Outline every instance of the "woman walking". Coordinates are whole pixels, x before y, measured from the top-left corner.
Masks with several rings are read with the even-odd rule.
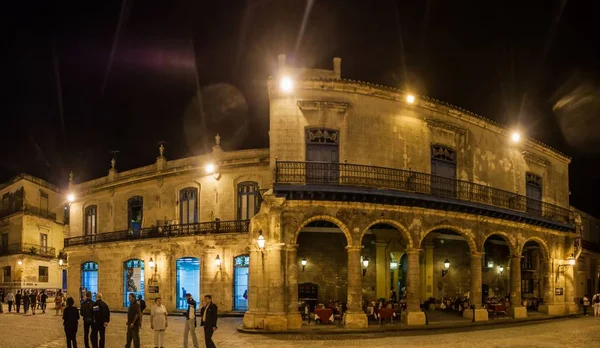
[[[32,315],[35,315],[37,299],[37,291],[32,291],[30,295],[30,302],[32,313]]]
[[[78,309],[74,305],[74,301],[72,297],[70,297],[66,300],[67,306],[62,315],[67,344],[67,348],[77,348],[76,335],[77,335],[78,323],[79,318],[80,318]]]
[[[64,297],[61,291],[59,290],[55,297],[55,306],[56,316],[58,316],[60,311],[62,314],[63,307]]]
[[[21,290],[17,290],[17,292],[15,296],[15,300],[16,312],[19,313],[20,313],[21,302],[22,300]]]
[[[27,291],[25,291],[22,298],[23,302],[24,313],[26,316],[29,308],[30,299],[29,292]]]
[[[167,318],[167,311],[165,306],[161,302],[161,298],[157,297],[154,304],[151,309],[151,329],[154,330],[154,344],[155,348],[163,348],[165,330],[168,325]]]

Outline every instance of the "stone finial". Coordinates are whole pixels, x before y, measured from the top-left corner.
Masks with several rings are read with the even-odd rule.
[[[115,169],[116,161],[117,160],[113,157],[111,160],[111,169]]]
[[[163,157],[165,148],[163,144],[161,143],[159,147],[159,153],[160,157]]]
[[[333,68],[335,75],[337,79],[341,79],[341,63],[342,59],[338,57],[334,57],[336,58],[333,58]]]
[[[219,134],[217,133],[215,137],[215,142],[217,146],[220,146],[220,142],[221,138]]]

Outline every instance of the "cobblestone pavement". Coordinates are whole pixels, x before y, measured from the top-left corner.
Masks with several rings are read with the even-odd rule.
[[[572,319],[565,319],[498,327],[482,327],[463,329],[459,331],[414,331],[345,335],[265,335],[237,333],[236,329],[242,323],[240,318],[219,318],[219,327],[214,337],[217,346],[230,348],[245,347],[322,347],[334,345],[338,347],[389,347],[397,345],[408,347],[531,347],[597,347],[600,341],[600,320],[594,320],[592,316]],[[0,314],[0,348],[61,348],[66,346],[62,329],[62,320],[51,312],[44,315],[27,316],[11,314]],[[123,347],[125,342],[125,314],[112,314],[112,320],[107,331],[107,348]],[[169,317],[169,326],[166,333],[165,348],[182,347],[183,317]],[[153,347],[152,332],[149,327],[149,316],[145,316],[141,336],[142,347]],[[78,347],[83,347],[83,329],[81,324],[78,333]],[[202,330],[198,327],[197,334],[200,341],[200,346],[204,348]]]

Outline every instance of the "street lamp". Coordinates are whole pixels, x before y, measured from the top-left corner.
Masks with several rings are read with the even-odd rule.
[[[215,259],[215,264],[218,268],[219,270],[223,269],[221,267],[222,262],[218,254]]]
[[[281,90],[287,93],[291,92],[293,88],[293,81],[289,76],[285,76],[281,78],[280,82],[280,86]]]
[[[416,98],[412,95],[410,94],[406,96],[406,101],[410,104],[414,103],[415,99]]]
[[[444,277],[448,272],[450,265],[450,263],[448,259],[447,258],[444,262],[444,269],[442,271],[442,277]]]
[[[302,269],[303,273],[307,264],[307,262],[306,258],[303,258],[301,261]]]
[[[75,199],[75,198],[74,194],[71,193],[67,195],[67,200],[69,204],[73,203]]]
[[[498,273],[501,274],[503,273],[504,269],[505,268],[501,265],[499,265],[498,268]]]
[[[258,248],[261,250],[263,250],[265,246],[265,239],[262,233],[262,229],[260,232],[259,230],[259,235],[257,239]]]
[[[208,174],[213,174],[215,171],[215,165],[213,163],[209,163],[205,165],[205,172]]]
[[[367,271],[367,268],[369,264],[369,260],[368,257],[364,257],[362,261],[363,267],[363,276],[365,276]]]
[[[58,265],[62,267],[63,265],[63,260],[61,257],[58,261]]]
[[[520,141],[521,137],[520,133],[516,131],[511,134],[511,139],[514,143],[518,143]]]
[[[572,254],[568,259],[568,263],[570,266],[574,266],[576,262],[575,257],[574,259],[574,254]]]
[[[152,257],[151,257],[149,261],[149,267],[152,269],[154,269],[156,265],[155,262]]]
[[[398,262],[396,260],[392,259],[390,263],[390,269],[392,270],[396,270],[398,267]]]
[[[17,264],[21,266],[23,263],[22,259],[18,259],[17,262]]]

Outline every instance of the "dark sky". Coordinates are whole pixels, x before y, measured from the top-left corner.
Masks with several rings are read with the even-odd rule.
[[[573,157],[570,169],[571,204],[600,216],[600,206],[595,201],[599,179],[596,162],[600,159],[600,2],[587,1],[459,1],[315,0],[310,7],[306,0],[191,1],[100,1],[9,2],[2,10],[6,48],[3,52],[3,104],[0,169],[2,181],[24,171],[64,186],[71,169],[79,182],[107,174],[112,150],[118,150],[117,169],[124,170],[152,163],[157,155],[157,142],[166,141],[168,159],[206,152],[219,131],[225,150],[268,146],[268,114],[266,78],[275,71],[277,54],[286,53],[298,66],[330,68],[333,56],[341,56],[343,77],[409,89],[454,104],[510,126],[519,126],[523,132]],[[202,102],[196,99],[198,83]]]

